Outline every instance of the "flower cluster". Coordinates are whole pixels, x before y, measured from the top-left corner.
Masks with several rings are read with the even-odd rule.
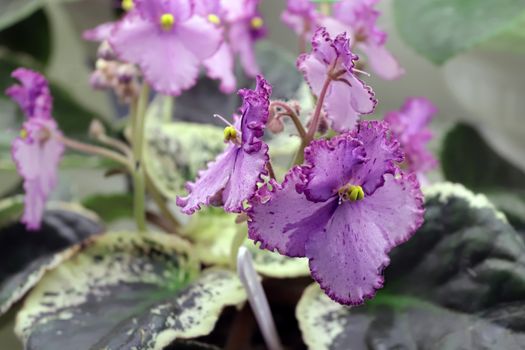
[[[304,163],[291,168],[281,185],[268,171],[271,167],[267,146],[262,139],[265,123],[269,124],[270,129],[281,130],[279,116],[269,109],[270,85],[259,76],[255,90],[242,90],[243,104],[234,124],[224,128],[227,149],[200,174],[196,182],[188,184],[188,195],[176,201],[184,213],[193,214],[202,204],[221,206],[228,212],[246,213],[248,217],[249,238],[261,243],[261,248],[272,250],[291,257],[308,257],[312,276],[332,299],[344,304],[360,304],[383,285],[382,270],[389,264],[388,251],[411,237],[423,222],[423,198],[417,177],[411,170],[404,172],[401,167],[405,161],[403,149],[410,150],[402,136],[403,148],[395,137],[407,134],[408,145],[418,136],[405,129],[400,117],[389,117],[391,124],[385,121],[359,122],[360,115],[373,112],[377,102],[371,89],[356,76],[355,62],[358,58],[350,51],[350,42],[345,33],[332,38],[326,29],[321,27],[315,31],[312,41],[312,53],[299,56],[297,64],[317,98],[317,106],[303,141],[308,143],[304,151]],[[319,128],[322,114],[330,120],[332,128],[341,134],[330,139],[308,140]],[[301,108],[278,101],[274,105],[288,110],[284,112],[295,116]],[[309,3],[303,3],[302,11],[309,11]]]
[[[6,90],[7,95],[19,104],[26,118],[19,136],[13,141],[12,150],[12,156],[18,171],[24,180],[25,200],[25,207],[22,220],[29,230],[36,230],[40,228],[46,200],[57,183],[57,168],[64,150],[63,144],[56,138],[62,135],[52,115],[52,99],[47,81],[41,74],[20,67],[12,73],[12,77],[20,81],[21,85],[14,85]]]
[[[379,0],[342,0],[335,3],[332,8],[332,15],[320,14],[313,3],[307,0],[288,0],[286,9],[282,16],[283,21],[298,34],[303,42],[319,27],[325,27],[330,34],[334,36],[345,32],[350,38],[356,49],[366,55],[371,68],[376,74],[384,79],[391,80],[400,77],[404,71],[390,52],[386,49],[387,33],[379,29],[376,24],[380,13],[375,7]]]
[[[259,0],[228,1],[192,0],[135,0],[122,3],[128,12],[119,22],[107,23],[85,33],[84,37],[89,40],[103,41],[102,47],[108,47],[119,61],[138,65],[144,78],[156,91],[169,95],[179,95],[196,83],[201,65],[205,67],[210,78],[219,80],[221,92],[232,93],[236,86],[234,67],[235,56],[238,56],[246,74],[254,78],[259,72],[255,57],[254,48],[255,42],[264,36],[266,32],[264,22],[257,9]],[[110,81],[107,72],[98,68],[95,83]]]

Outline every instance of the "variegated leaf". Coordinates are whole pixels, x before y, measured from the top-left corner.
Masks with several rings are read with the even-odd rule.
[[[196,277],[198,266],[190,257],[191,253],[188,245],[171,235],[156,233],[141,235],[133,233],[111,233],[98,238],[85,250],[46,275],[29,296],[17,318],[16,332],[24,342],[26,349],[37,350],[50,349],[162,349],[177,338],[191,338],[208,334],[213,328],[223,308],[227,306],[242,303],[246,297],[241,284],[233,272],[221,270],[209,270]]]

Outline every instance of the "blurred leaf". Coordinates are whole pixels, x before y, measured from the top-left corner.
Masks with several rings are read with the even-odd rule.
[[[146,122],[144,159],[147,172],[156,186],[167,198],[175,199],[177,195],[185,194],[184,186],[187,181],[195,179],[197,172],[201,169],[219,153],[224,149],[225,145],[223,141],[223,130],[214,126],[194,123],[170,122],[171,98],[160,96],[150,105],[147,115]]]
[[[208,265],[232,266],[232,247],[238,235],[247,236],[247,230],[246,223],[242,223],[238,224],[235,222],[237,215],[225,213],[222,208],[205,208],[198,213],[193,215],[189,223],[185,228],[183,235],[191,240],[194,244],[195,253],[199,260]],[[252,241],[245,237],[243,245],[249,249],[252,255],[255,269],[258,273],[268,277],[279,278],[289,278],[307,276],[310,274],[308,266],[308,260],[304,258],[291,258],[261,248]]]
[[[50,203],[44,215],[42,227],[39,231],[33,232],[27,231],[24,225],[18,222],[23,209],[22,196],[6,199],[0,201],[0,221],[2,225],[0,229],[0,255],[2,259],[0,265],[0,314],[5,313],[15,302],[19,300],[41,279],[45,272],[55,267],[76,253],[81,247],[81,242],[94,235],[102,232],[103,228],[96,218],[89,212],[75,205],[57,204]]]
[[[444,140],[443,147],[441,154],[441,162],[443,171],[445,178],[449,181],[462,183],[469,188],[476,191],[483,191],[497,189],[525,189],[525,173],[520,170],[504,159],[491,149],[475,129],[469,126],[463,124],[459,124],[448,132]]]
[[[520,25],[522,19],[525,14],[525,3],[521,0],[427,0],[394,0],[394,10],[398,29],[403,39],[418,52],[436,64],[441,64],[455,55],[463,51],[490,40]]]
[[[133,217],[133,198],[132,194],[126,193],[117,193],[115,194],[105,194],[93,195],[83,199],[82,205],[88,209],[96,213],[106,224],[124,218],[129,218]]]
[[[246,297],[241,283],[233,272],[221,270],[207,270],[195,279],[197,265],[190,260],[191,254],[188,246],[172,235],[153,233],[142,235],[131,233],[111,233],[96,238],[89,247],[47,274],[29,296],[18,316],[15,332],[22,338],[27,350],[46,349],[163,349],[174,340],[206,335],[212,330],[223,308],[230,305],[236,305],[245,301]]]
[[[525,333],[517,333],[477,316],[459,313],[413,298],[383,294],[361,307],[348,308],[331,301],[315,283],[306,289],[297,307],[297,315],[305,343],[311,350],[348,350],[351,343],[353,349],[460,349],[464,350],[493,349],[520,350],[525,341]]]
[[[518,229],[525,229],[525,173],[500,156],[486,143],[478,132],[473,128],[463,124],[459,124],[449,131],[445,137],[441,154],[441,162],[444,176],[447,180],[460,183],[475,191],[483,192],[495,203],[497,207],[507,215],[511,223]]]
[[[67,2],[78,1],[76,0],[2,0],[0,3],[0,30],[10,26],[20,21],[29,16],[46,4],[48,2],[53,2],[57,3],[62,2]]]
[[[442,183],[425,189],[426,209],[424,224],[412,238],[392,251],[390,265],[385,271],[385,288],[363,306],[350,308],[342,306],[331,300],[315,285],[308,288],[298,306],[297,313],[304,340],[313,349],[347,349],[350,340],[355,348],[367,348],[371,346],[379,348],[428,349],[520,349],[525,342],[525,304],[522,299],[525,292],[525,242],[506,221],[504,216],[482,195],[476,195],[458,184]]]
[[[272,86],[272,99],[281,99],[286,100],[298,98],[298,93],[303,81],[303,77],[296,67],[296,57],[288,51],[277,46],[265,40],[256,46],[256,52],[257,62],[261,69],[261,73],[268,81]]]
[[[0,31],[0,45],[14,52],[23,53],[28,54],[44,65],[48,63],[50,57],[51,43],[51,37],[49,21],[44,11],[40,9],[21,21],[12,26]]]

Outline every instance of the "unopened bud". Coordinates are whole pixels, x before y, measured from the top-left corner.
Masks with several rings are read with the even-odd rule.
[[[117,68],[116,75],[117,79],[119,83],[126,84],[132,82],[137,75],[137,70],[134,65],[130,64],[122,64]]]
[[[95,119],[93,121],[92,119],[89,129],[89,136],[94,139],[98,139],[101,136],[106,134],[106,131],[104,126],[99,120]]]
[[[284,124],[280,117],[274,117],[268,121],[267,127],[271,132],[276,134],[281,133],[284,129]]]

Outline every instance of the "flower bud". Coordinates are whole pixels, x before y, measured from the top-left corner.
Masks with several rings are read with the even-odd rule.
[[[102,42],[97,51],[97,58],[102,59],[108,61],[112,61],[117,60],[117,58],[113,50],[109,44],[107,40],[106,40]]]
[[[88,133],[90,137],[94,139],[98,139],[101,136],[106,134],[106,131],[104,126],[99,120],[95,119],[94,118],[91,122]]]

